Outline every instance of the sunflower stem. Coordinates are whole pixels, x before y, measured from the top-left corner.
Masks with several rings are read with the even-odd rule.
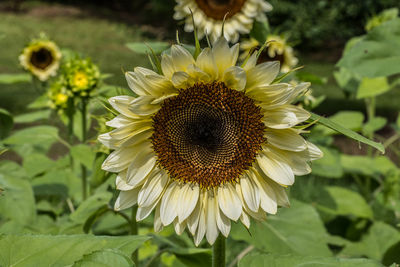
[[[139,206],[135,205],[132,208],[132,213],[130,223],[130,231],[131,235],[138,235],[138,225],[136,219],[136,215],[138,207]],[[139,262],[138,249],[132,253],[132,260],[134,261],[135,265],[135,266],[139,266]]]
[[[68,126],[67,124],[68,130],[68,141],[71,146],[73,142],[73,133],[74,115],[74,102],[73,98],[69,98],[67,104],[67,111],[66,109],[68,120]],[[73,159],[71,153],[69,153],[70,165],[71,169],[73,169]]]
[[[86,122],[87,113],[86,115],[87,109],[87,99],[83,98],[82,101],[82,107],[81,111],[82,117],[82,142],[84,143],[86,142],[87,128],[87,120]],[[87,171],[86,167],[82,164],[81,163],[82,181],[82,199],[85,200],[87,196]]]
[[[220,234],[214,244],[213,247],[212,263],[212,267],[225,267],[225,238],[224,236]]]

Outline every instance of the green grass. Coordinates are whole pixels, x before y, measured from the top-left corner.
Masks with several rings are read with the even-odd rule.
[[[127,70],[131,69],[136,66],[141,66],[150,67],[146,56],[134,53],[125,47],[125,43],[141,40],[142,33],[137,26],[128,26],[99,19],[70,17],[35,17],[27,15],[18,15],[2,13],[0,23],[0,34],[4,36],[0,40],[0,73],[22,73],[23,71],[18,62],[18,56],[25,45],[29,42],[32,37],[36,37],[40,32],[44,32],[62,48],[76,51],[85,56],[91,57],[96,64],[98,64],[102,72],[113,74],[111,78],[107,79],[107,83],[113,84],[126,87],[126,82],[122,73],[122,69]],[[26,105],[38,96],[38,94],[29,82],[9,85],[0,84],[0,107],[4,108],[15,114],[26,111]]]

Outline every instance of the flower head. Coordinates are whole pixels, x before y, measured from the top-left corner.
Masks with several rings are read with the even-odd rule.
[[[194,235],[195,245],[199,244],[205,235],[211,245],[220,232],[225,236],[229,234],[232,221],[240,220],[248,228],[250,224],[250,217],[260,220],[265,219],[267,213],[276,214],[278,206],[288,206],[289,202],[284,188],[294,183],[294,175],[308,174],[311,170],[308,162],[322,156],[322,152],[314,145],[303,139],[301,128],[293,128],[308,119],[310,114],[302,108],[290,104],[309,87],[309,83],[301,83],[296,86],[285,83],[273,83],[279,71],[279,62],[267,62],[256,65],[257,58],[254,52],[243,66],[236,66],[240,45],[230,46],[222,36],[211,47],[205,48],[195,59],[182,45],[173,45],[169,54],[163,53],[161,63],[162,74],[140,67],[125,73],[129,86],[138,97],[116,96],[108,101],[120,114],[106,124],[116,129],[99,136],[99,140],[113,151],[104,162],[102,168],[107,171],[118,173],[116,184],[120,192],[115,204],[115,209],[120,210],[138,204],[137,220],[143,220],[155,209],[154,225],[156,232],[172,222],[178,235],[186,228]]]
[[[237,42],[240,34],[248,34],[252,28],[255,19],[262,20],[266,20],[265,12],[272,10],[272,6],[267,2],[263,0],[176,0],[177,4],[175,8],[174,18],[177,20],[185,19],[185,31],[194,31],[193,20],[198,27],[198,34],[200,39],[207,33],[213,42],[221,35],[223,21],[224,23],[224,35],[226,39],[232,42]],[[191,11],[194,15],[192,20],[192,16]]]
[[[59,67],[62,55],[59,49],[55,43],[47,39],[42,35],[40,39],[35,39],[30,42],[28,46],[25,47],[22,53],[19,57],[20,63],[24,69],[30,72],[40,80],[44,81],[48,80],[51,76],[55,76]]]
[[[285,38],[277,35],[269,35],[266,40],[268,44],[267,49],[263,50],[259,57],[257,62],[260,63],[268,61],[280,61],[281,71],[285,73],[290,71],[298,62],[298,59],[294,56],[293,49],[287,42]],[[251,52],[260,47],[260,43],[256,39],[252,38],[243,42],[242,48],[243,52],[240,57],[241,59],[245,59]]]
[[[75,57],[68,60],[62,67],[63,73],[68,89],[72,91],[76,95],[83,97],[88,96],[93,89],[99,84],[100,78],[100,73],[99,69],[97,65],[93,64],[91,60],[87,58],[83,59],[79,57]]]

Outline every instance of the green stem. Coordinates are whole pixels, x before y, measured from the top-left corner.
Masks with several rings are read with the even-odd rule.
[[[214,244],[213,247],[212,263],[212,267],[225,267],[225,237],[220,234]]]
[[[68,126],[67,124],[68,130],[68,142],[71,146],[73,143],[73,134],[74,116],[74,102],[73,98],[69,98],[67,104],[67,109],[66,111],[68,119]],[[70,152],[69,154],[70,166],[72,170],[74,168],[73,163],[73,158]]]
[[[82,101],[82,107],[81,111],[82,117],[82,142],[84,143],[86,142],[87,128],[87,123],[86,119],[87,115],[87,99],[83,98]],[[87,196],[87,171],[86,167],[82,164],[81,163],[82,181],[82,196],[83,200],[85,200]]]
[[[135,205],[132,208],[132,213],[130,223],[130,234],[133,235],[138,235],[138,224],[136,220],[136,215],[138,207],[139,206]],[[135,265],[135,266],[139,266],[139,260],[138,249],[132,253],[132,260],[134,261]]]
[[[368,119],[368,121],[372,121],[374,118],[375,117],[376,101],[375,97],[370,97],[372,98],[366,99],[366,108]],[[373,151],[371,147],[368,147],[367,154],[371,157],[373,153]],[[374,133],[372,132],[368,135],[368,139],[373,140],[374,136]]]

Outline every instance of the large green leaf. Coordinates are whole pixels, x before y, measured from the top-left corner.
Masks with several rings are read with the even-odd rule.
[[[326,256],[332,255],[327,245],[327,239],[328,235],[320,218],[316,210],[310,205],[293,200],[290,208],[281,208],[276,216],[270,215],[265,222],[254,222],[249,229],[250,233],[240,224],[232,224],[232,238],[239,240],[243,240],[259,248],[275,254],[292,254],[303,255]]]
[[[372,78],[364,77],[361,82],[358,88],[356,97],[359,99],[363,98],[372,97],[382,94],[390,90],[390,87],[388,81],[386,77],[380,77]]]
[[[60,235],[56,236],[44,235],[2,235],[0,238],[0,266],[30,267],[31,266],[66,266],[71,265],[78,261],[87,259],[96,261],[104,254],[100,254],[89,257],[85,255],[106,249],[113,249],[129,255],[150,238],[143,236],[134,236],[116,237],[102,236],[80,235]]]
[[[12,135],[4,140],[5,144],[15,145],[32,144],[55,143],[58,139],[58,128],[51,126],[36,126],[28,128],[16,132]]]
[[[396,18],[381,25],[373,29],[361,40],[356,43],[349,49],[345,52],[341,60],[339,61],[338,66],[347,68],[359,76],[372,78],[392,75],[400,72],[400,50],[397,48],[400,47],[400,18]]]
[[[14,118],[16,123],[29,123],[34,122],[39,120],[48,119],[50,115],[51,111],[49,110],[38,110],[40,111],[31,112],[17,116]]]
[[[23,167],[28,175],[31,177],[33,177],[37,175],[53,168],[55,164],[55,162],[46,156],[42,154],[32,154],[28,157],[25,157],[23,163]]]
[[[342,267],[349,267],[358,266],[369,267],[373,267],[384,266],[376,261],[368,259],[344,259],[329,257],[302,256],[292,255],[286,255],[284,256],[271,254],[259,253],[251,253],[242,258],[239,263],[238,267],[250,267],[254,266],[261,267],[331,267],[335,266]]]
[[[5,110],[0,108],[0,139],[7,137],[13,126],[13,118],[9,112]]]
[[[35,220],[36,214],[35,201],[30,183],[26,180],[25,180],[11,176],[7,176],[0,174],[0,186],[4,191],[0,196],[0,217],[3,217],[14,220],[21,224],[30,224]]]
[[[324,155],[322,158],[312,163],[312,166],[313,174],[324,177],[333,178],[342,178],[343,174],[343,169],[341,163],[340,165],[340,160],[342,155],[336,150],[325,147],[320,147],[320,148]]]
[[[83,223],[94,213],[100,208],[107,204],[110,200],[112,198],[112,194],[108,192],[101,192],[103,193],[98,193],[90,197],[80,204],[80,205],[77,210],[70,215],[71,220],[72,220],[79,223]]]
[[[380,143],[378,143],[368,139],[365,137],[333,121],[313,113],[311,113],[311,119],[316,121],[320,124],[340,133],[344,134],[346,136],[363,143],[372,146],[384,154],[385,150],[384,146]]]
[[[117,267],[115,266],[122,267],[131,267],[135,266],[134,262],[125,254],[118,250],[105,249],[103,250],[99,250],[87,255],[84,255],[82,259],[76,262],[72,267]]]
[[[348,189],[342,187],[332,186],[326,186],[321,192],[320,197],[316,200],[317,208],[324,212],[334,215],[350,215],[365,218],[372,218],[373,214],[372,210],[366,201],[357,193]]]
[[[81,144],[72,147],[70,152],[75,160],[84,165],[87,169],[92,169],[94,160],[95,158],[95,153],[91,147],[87,145]]]
[[[341,255],[346,256],[366,256],[373,259],[381,260],[385,253],[389,248],[395,244],[400,241],[400,234],[398,230],[387,224],[378,221],[373,224],[370,228],[367,234],[364,236],[360,242],[349,243],[341,252]]]

